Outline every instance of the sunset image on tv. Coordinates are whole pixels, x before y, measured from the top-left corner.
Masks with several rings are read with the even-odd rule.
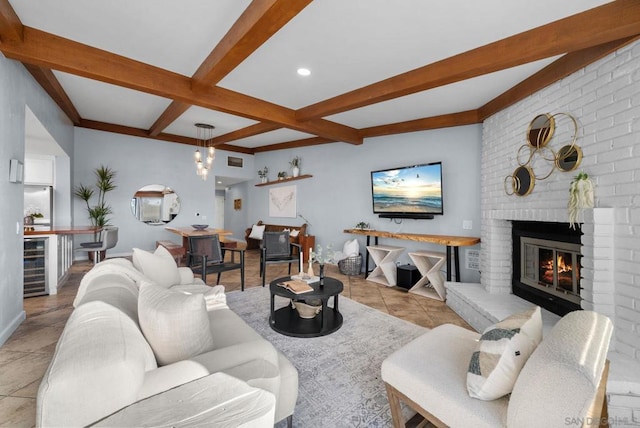
[[[372,192],[374,213],[409,213],[442,214],[442,197],[441,164],[437,164],[420,165],[402,168],[372,172]]]

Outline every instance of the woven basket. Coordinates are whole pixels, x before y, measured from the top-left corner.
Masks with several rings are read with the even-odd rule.
[[[359,253],[357,256],[352,256],[345,259],[339,261],[338,265],[340,273],[347,275],[359,275],[361,271],[362,263],[362,257]]]

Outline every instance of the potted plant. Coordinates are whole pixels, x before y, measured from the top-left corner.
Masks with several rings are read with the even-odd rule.
[[[266,183],[268,180],[267,175],[269,171],[268,167],[266,166],[262,169],[258,170],[258,174],[261,179],[262,184],[263,183]]]
[[[296,156],[289,162],[291,167],[292,167],[292,171],[293,177],[298,177],[300,172],[301,161],[301,157],[297,156]]]
[[[282,180],[286,178],[287,178],[287,173],[285,171],[281,171],[277,173],[278,180]]]
[[[360,222],[355,225],[355,229],[364,230],[369,230],[370,228],[370,227],[369,223],[361,222]]]
[[[106,201],[105,197],[107,193],[113,190],[117,187],[114,183],[114,179],[116,174],[111,168],[102,165],[94,170],[96,178],[95,189],[97,189],[97,203],[91,206],[91,201],[95,193],[94,187],[81,184],[75,189],[74,195],[85,202],[90,222],[93,227],[103,227],[109,225],[109,220],[108,216],[113,213],[110,206]],[[95,241],[99,241],[97,232],[94,236]],[[94,254],[89,253],[90,257]],[[104,254],[101,258],[104,259]]]
[[[592,208],[594,205],[594,191],[593,184],[586,173],[581,172],[576,176],[575,176],[570,185],[569,191],[568,212],[570,227],[575,230],[575,224],[579,222],[579,214],[581,209],[588,208]]]

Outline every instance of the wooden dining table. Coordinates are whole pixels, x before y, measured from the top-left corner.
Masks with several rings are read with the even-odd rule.
[[[201,229],[196,229],[191,226],[184,227],[165,227],[166,230],[177,234],[182,236],[182,244],[186,253],[189,249],[188,242],[189,237],[194,236],[208,236],[213,235],[218,233],[220,241],[224,246],[225,241],[225,237],[230,236],[234,233],[227,230],[211,228]]]

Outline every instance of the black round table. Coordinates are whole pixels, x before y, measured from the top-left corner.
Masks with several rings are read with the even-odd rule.
[[[343,318],[339,311],[338,300],[339,295],[343,290],[342,282],[334,278],[325,277],[322,287],[319,282],[309,283],[314,291],[296,294],[277,284],[290,280],[290,277],[282,277],[270,282],[270,315],[269,322],[272,329],[284,335],[307,338],[327,335],[336,331],[340,328],[343,322]],[[296,309],[290,304],[275,311],[275,296],[296,300],[305,300],[318,299],[322,301],[322,309],[318,315],[310,319],[301,318]],[[328,301],[333,296],[333,307],[328,307]]]

